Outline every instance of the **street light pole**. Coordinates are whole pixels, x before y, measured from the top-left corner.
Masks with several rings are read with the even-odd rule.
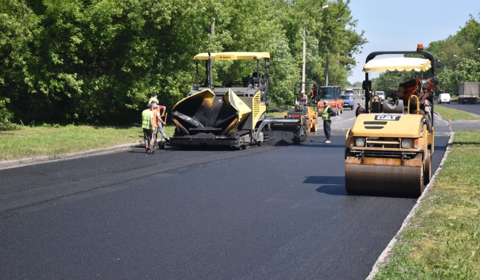
[[[305,91],[305,87],[306,63],[306,28],[304,25],[303,30],[303,58],[302,75],[302,79],[301,92],[304,93]]]
[[[457,63],[455,65],[455,70],[456,70],[458,63],[461,63],[463,59],[463,58],[456,55],[456,54],[452,55],[456,58],[460,59],[461,60]]]
[[[443,70],[443,84],[445,87],[445,79],[446,81],[445,74],[445,66],[446,66],[444,62],[440,60],[437,61],[440,62],[444,65]],[[445,89],[444,90],[445,92]]]
[[[304,24],[303,29],[303,56],[302,75],[302,81],[301,92],[305,92],[305,85],[306,67],[306,28]],[[325,5],[320,9],[322,10],[326,9],[330,6],[326,5]]]
[[[326,64],[325,79],[326,84],[324,85],[328,86],[328,75],[329,59],[329,42],[327,42],[327,49]]]
[[[329,59],[329,42],[327,42],[327,52],[326,63],[325,80],[326,84],[324,85],[328,86],[328,75]],[[328,5],[326,5],[321,8],[323,9],[328,8]]]

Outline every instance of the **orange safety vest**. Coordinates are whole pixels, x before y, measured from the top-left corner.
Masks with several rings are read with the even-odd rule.
[[[404,98],[404,102],[408,102],[409,98],[417,91],[418,87],[419,84],[421,79],[416,79],[418,78],[414,79],[416,81],[416,85],[411,87],[405,88]]]

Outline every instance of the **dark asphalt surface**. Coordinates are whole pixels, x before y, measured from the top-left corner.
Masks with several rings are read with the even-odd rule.
[[[158,151],[154,156],[146,156],[141,148],[106,155],[0,170],[0,279],[306,279],[365,279],[379,255],[398,230],[417,199],[367,196],[347,196],[344,186],[344,133],[336,133],[332,145],[320,144],[321,137],[317,135],[301,146],[275,147],[264,146],[240,151],[186,151],[174,150]],[[443,156],[449,136],[440,134],[436,137],[433,166],[435,171]]]
[[[480,103],[474,104],[458,104],[458,102],[453,102],[449,103],[451,104],[443,103],[439,105],[444,107],[451,108],[464,111],[480,116]],[[435,104],[437,105],[438,103],[436,100]]]
[[[480,130],[480,121],[478,120],[468,120],[464,121],[452,121],[450,122],[452,131],[467,130]],[[473,114],[477,116],[480,116],[480,103],[478,104],[459,104],[456,102],[452,102],[449,104],[443,103],[438,106],[443,106],[449,108],[451,108],[464,111]],[[438,105],[437,101],[435,105]]]

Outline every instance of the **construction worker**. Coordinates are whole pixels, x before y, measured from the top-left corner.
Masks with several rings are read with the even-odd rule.
[[[152,137],[153,133],[153,129],[155,128],[155,121],[152,104],[147,104],[147,109],[145,109],[142,113],[142,126],[144,134],[145,148],[146,153],[150,152],[154,153],[153,146],[153,141]]]
[[[425,116],[425,106],[429,106],[429,100],[433,95],[433,90],[439,83],[438,78],[434,77],[427,80],[416,79],[412,79],[406,82],[400,84],[397,93],[399,98],[403,99],[405,105],[407,105],[409,100],[412,95],[418,95],[420,102],[420,113]],[[412,99],[410,103],[410,108],[408,109],[410,113],[417,113],[416,106],[416,99]]]
[[[310,92],[309,97],[310,101],[314,100],[316,99],[317,91],[317,86],[318,85],[314,84]]]
[[[331,107],[332,106],[329,106],[327,101],[325,100],[323,101],[324,107],[324,109],[322,113],[323,125],[324,132],[326,137],[326,140],[323,142],[329,144],[331,143],[331,116],[333,116],[336,114],[335,113]]]
[[[152,102],[156,102],[154,103],[159,104],[158,96],[159,95],[155,93],[149,100],[148,103],[151,104]]]
[[[305,92],[306,91],[301,91],[300,105],[305,105],[307,102],[308,98]]]
[[[153,111],[155,115],[154,118],[155,118],[155,122],[154,135],[153,134],[155,144],[159,130],[161,134],[166,141],[170,140],[165,133],[163,129],[163,125],[166,125],[166,123],[163,119],[163,118],[165,114],[165,106],[155,104],[155,102],[152,102],[153,106]],[[163,108],[163,114],[160,113],[160,109],[161,111]]]
[[[364,105],[360,102],[358,102],[358,106],[356,110],[356,116],[359,116],[357,115],[362,114],[366,112],[365,109],[366,108],[362,106]]]

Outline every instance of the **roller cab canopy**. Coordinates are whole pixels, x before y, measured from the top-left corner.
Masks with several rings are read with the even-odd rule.
[[[371,71],[373,72],[382,71],[380,72],[391,71],[422,71],[424,72],[428,70],[433,66],[430,60],[425,58],[399,57],[390,57],[388,58],[384,58],[371,60],[364,65],[363,70],[365,72]]]
[[[259,59],[270,58],[270,54],[267,52],[221,52],[219,53],[210,53],[212,61],[213,60],[250,60]],[[208,60],[209,58],[209,54],[207,53],[201,53],[194,56],[194,60]]]
[[[363,67],[363,71],[366,72],[370,71],[375,72],[379,71],[383,72],[387,71],[415,71],[419,72],[422,71],[424,72],[428,70],[432,67],[432,63],[428,59],[424,58],[404,57],[389,57],[387,58],[376,59],[368,61]]]

